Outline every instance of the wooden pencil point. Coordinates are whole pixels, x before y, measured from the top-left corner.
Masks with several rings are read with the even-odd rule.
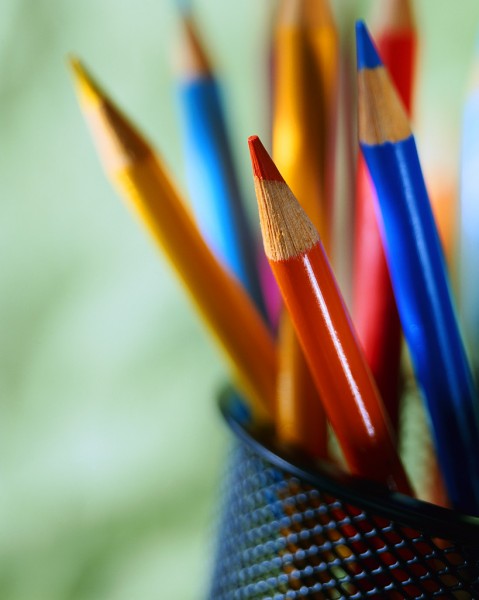
[[[398,142],[410,136],[412,132],[409,123],[409,119],[405,108],[384,66],[367,67],[363,65],[374,64],[374,57],[371,53],[375,50],[363,24],[358,30],[357,42],[358,46],[358,98],[359,120],[359,138],[361,143],[372,145],[381,144],[387,142]]]
[[[129,165],[139,162],[154,154],[148,143],[137,130],[101,89],[79,60],[73,58],[69,61],[73,74],[80,103],[89,126],[100,156],[105,167],[110,172],[116,172]]]
[[[182,37],[182,42],[177,60],[179,73],[182,78],[191,80],[211,75],[211,68],[209,60],[193,19],[189,11],[181,12]]]
[[[264,245],[266,255],[270,260],[277,261],[285,260],[300,255],[320,242],[319,234],[283,179],[258,137],[254,135],[249,141],[251,156],[255,178],[255,186]]]
[[[100,87],[93,78],[82,63],[76,56],[70,55],[68,58],[68,63],[73,76],[80,100],[86,104],[102,104],[104,95]]]

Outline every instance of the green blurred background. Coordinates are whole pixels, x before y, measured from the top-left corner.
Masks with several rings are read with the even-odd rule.
[[[210,569],[218,487],[227,454],[228,435],[216,412],[215,397],[228,373],[162,257],[114,193],[103,174],[79,111],[64,59],[70,51],[81,56],[115,99],[152,138],[183,188],[183,170],[172,63],[178,25],[173,0],[34,0],[2,0],[0,7],[0,243],[1,247],[0,352],[0,599],[5,600],[70,600],[193,599],[205,597]],[[419,145],[428,173],[440,170],[455,179],[460,112],[479,20],[478,1],[414,0],[422,39],[416,119]],[[234,141],[253,216],[255,211],[245,140],[252,133],[267,135],[266,55],[273,0],[231,2],[202,0],[193,2],[198,21],[223,80]],[[369,2],[332,1],[349,37],[353,14],[367,16]]]

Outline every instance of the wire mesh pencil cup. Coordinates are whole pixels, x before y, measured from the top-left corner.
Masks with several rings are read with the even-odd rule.
[[[235,438],[226,479],[213,576],[209,599],[214,600],[270,600],[362,598],[421,599],[438,598],[479,599],[479,519],[386,491],[373,484],[346,475],[327,465],[314,467],[301,457],[277,453],[269,432],[249,430],[238,413],[234,392],[226,391],[220,399],[220,408]]]

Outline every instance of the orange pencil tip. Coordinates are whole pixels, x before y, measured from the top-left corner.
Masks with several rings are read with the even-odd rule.
[[[259,179],[273,181],[279,181],[284,182],[284,180],[273,161],[264,147],[260,139],[257,135],[255,135],[248,138],[248,141],[254,175]]]

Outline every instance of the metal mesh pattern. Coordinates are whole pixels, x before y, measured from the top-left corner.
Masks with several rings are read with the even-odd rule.
[[[229,467],[214,577],[210,598],[214,600],[261,599],[266,600],[362,598],[450,598],[467,599],[479,598],[479,541],[463,543],[432,537],[414,528],[361,508],[312,486],[272,464],[253,447],[239,439],[234,450]]]

